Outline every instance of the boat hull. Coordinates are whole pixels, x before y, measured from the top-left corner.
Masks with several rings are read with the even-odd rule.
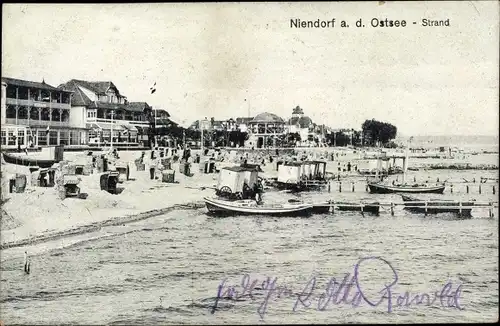
[[[460,208],[451,208],[452,206],[455,207],[459,205],[458,202],[450,200],[451,201],[435,201],[429,200],[427,203],[427,209],[424,207],[420,207],[425,205],[422,200],[413,197],[407,196],[402,195],[404,203],[404,208],[409,211],[417,213],[437,214],[442,213],[452,213],[460,216],[466,218],[472,217],[472,208],[469,206],[474,206],[474,202],[462,202],[462,206],[468,207],[470,208],[462,208],[460,211]],[[450,206],[450,208],[446,208],[445,206]],[[438,207],[432,207],[434,206],[440,206]]]
[[[369,183],[368,186],[371,193],[385,194],[388,193],[428,193],[443,194],[445,189],[444,185],[437,186],[421,187],[412,187],[394,186],[378,184],[373,183]]]
[[[274,206],[259,205],[255,206],[251,205],[246,206],[240,203],[253,202],[251,201],[229,201],[206,198],[205,199],[206,206],[210,214],[215,215],[257,215],[280,216],[307,216],[311,214],[313,206],[309,204],[286,205]]]
[[[20,157],[6,153],[4,151],[3,155],[5,162],[12,164],[14,164],[26,166],[37,166],[41,168],[47,168],[51,167],[54,163],[58,163],[57,162],[56,160],[42,160],[24,157]]]

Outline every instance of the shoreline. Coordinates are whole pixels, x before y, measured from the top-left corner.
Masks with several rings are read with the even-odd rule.
[[[6,243],[0,244],[0,250],[15,248],[27,245],[33,245],[63,238],[97,231],[103,227],[110,226],[114,226],[136,222],[153,217],[165,214],[178,209],[198,209],[203,207],[206,205],[199,202],[191,202],[193,203],[181,204],[175,204],[170,206],[129,215],[113,217],[105,220],[79,226],[69,229],[59,231],[43,233],[34,237]]]
[[[100,174],[96,173],[86,176],[80,175],[81,179],[80,185],[82,193],[88,193],[87,199],[68,198],[62,201],[57,198],[57,191],[53,188],[34,187],[30,185],[29,167],[10,164],[2,164],[2,183],[5,172],[27,174],[28,184],[24,193],[7,194],[9,198],[1,204],[2,216],[0,223],[1,229],[0,250],[23,247],[98,231],[104,227],[131,223],[167,213],[177,209],[198,209],[204,207],[203,197],[214,193],[212,188],[217,182],[217,174],[205,174],[199,171],[199,164],[193,163],[191,167],[192,177],[179,173],[179,163],[172,163],[172,169],[175,173],[175,183],[164,183],[159,180],[150,180],[148,171],[136,171],[131,162],[139,156],[140,152],[127,151],[118,153],[122,157],[119,161],[130,162],[130,179],[117,185],[125,189],[119,196],[100,190],[99,178]],[[339,172],[346,162],[359,160],[357,153],[350,151],[338,151],[334,161],[327,160],[327,172],[340,173],[344,182],[366,177],[353,172]],[[263,174],[269,177],[277,175],[275,163],[266,163],[263,167]],[[64,153],[67,161],[77,161],[84,153]],[[217,162],[218,168],[240,164],[231,160]]]

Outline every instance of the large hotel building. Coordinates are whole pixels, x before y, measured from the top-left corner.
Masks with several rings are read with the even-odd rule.
[[[63,145],[77,145],[84,144],[86,140],[86,129],[70,125],[71,100],[73,93],[63,90],[42,82],[35,82],[2,77],[1,116],[1,147],[9,148]]]
[[[151,106],[144,102],[128,102],[126,98],[111,81],[100,81],[94,82],[73,79],[56,87],[50,85],[44,82],[36,82],[2,77],[1,108],[1,148],[6,149],[31,148],[61,145],[103,145],[111,143],[126,145],[147,144],[150,133],[150,126],[154,124],[157,128],[167,124],[163,114],[165,110],[157,110],[162,119],[157,119]]]

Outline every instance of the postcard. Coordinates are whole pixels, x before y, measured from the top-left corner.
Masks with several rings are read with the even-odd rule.
[[[495,1],[369,1],[361,2],[269,2],[73,4],[3,4],[2,23],[0,286],[1,325],[175,325],[403,323],[481,323],[498,321],[499,3]]]

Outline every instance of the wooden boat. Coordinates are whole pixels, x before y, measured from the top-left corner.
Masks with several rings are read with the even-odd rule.
[[[444,191],[446,186],[443,184],[439,185],[419,184],[416,183],[412,184],[407,184],[405,180],[408,168],[409,152],[409,144],[408,144],[403,162],[403,180],[401,184],[394,184],[390,185],[382,182],[383,181],[375,182],[368,182],[368,186],[371,193],[385,194],[388,193],[437,193],[442,194]],[[378,160],[378,165],[380,165],[381,159]]]
[[[52,166],[53,164],[58,162],[58,161],[51,159],[40,159],[32,158],[25,156],[18,156],[4,152],[3,151],[3,156],[6,163],[21,165],[26,166],[38,166],[41,168],[48,168]]]
[[[209,213],[213,213],[215,215],[260,215],[283,216],[301,216],[310,215],[310,214],[314,205],[301,203],[293,204],[263,204],[261,205],[257,204],[255,200],[225,200],[205,197],[204,199]]]
[[[460,215],[462,217],[471,217],[472,206],[474,206],[474,201],[461,202],[461,205],[465,207],[460,210],[460,202],[453,200],[445,200],[439,199],[423,200],[410,196],[405,195],[401,195],[404,202],[405,209],[413,212],[420,213],[426,213],[430,214],[447,213],[452,213]],[[425,207],[427,203],[427,209]]]
[[[380,183],[368,183],[368,186],[371,193],[385,194],[388,193],[436,193],[441,194],[444,192],[446,185],[430,185],[424,184],[420,185],[418,184],[410,185],[404,184],[396,185],[391,185]]]

